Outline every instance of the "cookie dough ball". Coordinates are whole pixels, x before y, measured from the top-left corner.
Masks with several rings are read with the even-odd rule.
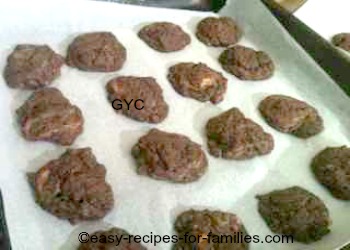
[[[210,119],[207,123],[206,128],[206,132],[208,143],[209,152],[214,156],[229,159],[241,160],[248,159],[261,155],[269,154],[274,149],[274,141],[271,134],[264,132],[261,126],[257,124],[253,121],[247,118],[236,108],[233,108],[217,116]]]
[[[57,159],[49,162],[30,177],[34,188],[37,202],[41,207],[59,218],[67,219],[73,224],[80,221],[89,220],[94,220],[102,218],[111,210],[114,204],[114,199],[112,189],[105,179],[106,171],[104,165],[98,163],[90,148],[83,148],[79,149],[69,149]]]
[[[149,46],[154,49],[161,52],[172,52],[181,50],[185,48],[189,43],[190,45],[191,40],[189,35],[183,31],[181,27],[175,24],[167,22],[155,22],[144,27],[138,32],[138,36]]]
[[[199,210],[190,210],[184,212],[177,217],[175,224],[175,229],[179,237],[183,239],[176,244],[173,249],[178,250],[206,249],[217,250],[225,249],[226,250],[242,250],[249,249],[249,245],[247,243],[239,241],[241,240],[240,234],[243,237],[248,235],[242,222],[235,214],[221,211]],[[185,239],[186,232],[188,236],[196,236],[196,242],[191,244],[189,238]]]
[[[87,33],[77,36],[70,45],[68,49],[67,62],[70,66],[75,67],[81,70],[87,71],[104,72],[112,72],[121,69],[124,64],[126,60],[127,54],[125,48],[111,32],[94,32],[90,33]]]
[[[186,136],[178,134],[164,132],[157,129],[151,129],[147,134],[141,137],[136,145],[132,149],[132,154],[136,161],[138,174],[150,176],[152,178],[160,180],[165,180],[183,183],[196,181],[206,172],[208,164],[206,156],[200,145],[192,141]]]
[[[246,47],[238,45],[229,48],[222,52],[219,58],[219,61],[223,68],[223,69],[237,77],[242,80],[262,80],[270,78],[273,75],[275,67],[273,62],[269,55],[262,51],[257,51],[251,48]]]
[[[240,39],[242,35],[242,31],[241,30],[233,19],[229,17],[208,17],[199,22],[197,28],[196,35],[199,40],[205,44],[209,46],[221,47],[225,47],[236,44]]]
[[[204,102],[209,101],[215,104],[222,101],[227,88],[227,79],[220,73],[210,68],[206,64],[200,63],[197,64],[193,63],[180,63],[173,66],[169,68],[168,78],[174,89],[180,94],[186,97],[190,97],[199,101]]]
[[[109,81],[106,87],[108,94],[108,98],[112,103],[113,108],[119,113],[121,113],[135,120],[152,123],[160,123],[167,117],[169,108],[163,97],[163,92],[161,88],[154,78],[149,77],[120,76]],[[128,103],[133,102],[128,107],[124,100],[126,100]]]
[[[119,228],[114,227],[110,229],[105,231],[99,231],[89,234],[90,238],[96,236],[99,241],[95,243],[90,241],[86,243],[81,243],[78,250],[144,250],[148,249],[141,244],[136,242],[135,241],[134,237],[129,234],[126,230]],[[120,241],[119,245],[117,245],[118,241],[122,237]],[[112,238],[114,240],[108,240]]]
[[[332,39],[332,43],[336,46],[341,48],[347,51],[350,51],[350,33],[342,33],[335,35]]]
[[[16,46],[14,50],[7,59],[7,64],[4,71],[4,77],[9,87],[13,88],[30,89],[35,89],[49,85],[55,79],[60,75],[61,68],[64,63],[64,59],[56,53],[47,45],[42,45],[22,44]]]
[[[311,165],[312,170],[318,181],[328,189],[334,197],[344,200],[350,200],[350,148],[344,146],[340,147],[328,147],[317,154],[314,158]]]
[[[267,194],[257,196],[258,202],[258,208],[259,212],[272,232],[287,235],[292,235],[295,240],[300,242],[307,243],[313,242],[321,239],[322,237],[330,232],[329,227],[331,223],[328,210],[324,203],[317,196],[302,188],[297,186],[296,186],[285,189],[273,191]]]
[[[84,121],[81,110],[76,106],[71,104],[57,88],[45,88],[44,89],[40,89],[34,92],[29,98],[16,112],[23,136],[28,140],[33,141],[41,140],[54,142],[63,145],[71,145],[78,136],[82,133]]]
[[[263,117],[269,125],[281,132],[288,133],[300,138],[308,138],[318,134],[323,130],[323,121],[316,109],[311,106],[305,102],[298,100],[288,96],[280,95],[271,95],[266,98],[260,102],[259,106],[259,110]]]

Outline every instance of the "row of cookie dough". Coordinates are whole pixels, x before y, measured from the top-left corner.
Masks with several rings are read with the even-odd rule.
[[[24,137],[29,140],[43,140],[52,141],[64,145],[71,145],[75,139],[83,130],[84,119],[82,113],[78,107],[71,104],[57,88],[44,88],[35,91],[16,112]],[[271,135],[264,132],[259,125],[248,119],[237,109],[234,108],[208,121],[207,128],[208,144],[210,151],[214,156],[232,159],[246,159],[257,155],[269,153],[273,147],[273,139]],[[141,99],[144,104],[143,109],[133,106],[124,107],[116,111],[136,120],[157,123],[163,121],[167,116],[169,108],[163,97],[162,89],[153,77],[143,77],[119,76],[109,81],[105,87],[108,94],[108,99],[112,102],[117,99],[122,100]],[[259,107],[260,112],[268,124],[281,132],[290,133],[298,137],[307,138],[320,133],[323,129],[323,121],[316,109],[306,103],[290,97],[281,95],[271,95],[260,102]],[[201,71],[206,71],[207,75],[215,77],[221,76],[207,70],[206,66],[199,65]],[[170,68],[173,70],[186,71],[186,65],[182,64]],[[221,98],[221,94],[214,96],[213,102]],[[176,78],[176,73],[170,73],[172,77]],[[226,87],[222,84],[220,91]],[[197,93],[199,97],[204,97]]]
[[[132,149],[132,154],[136,161],[138,174],[149,176],[158,180],[165,180],[179,183],[196,181],[207,172],[208,162],[204,153],[199,145],[183,135],[161,131],[157,129],[151,129],[148,133],[140,138],[138,142]],[[269,134],[264,133],[258,125],[247,119],[236,109],[233,109],[217,117],[211,119],[207,124],[207,134],[214,133],[210,129],[217,125],[220,127],[217,133],[223,132],[226,137],[230,137],[237,141],[235,147],[230,148],[222,146],[208,138],[209,151],[213,156],[232,157],[236,159],[244,159],[257,155],[265,154],[271,151],[273,146],[273,142]],[[329,147],[321,151],[312,159],[311,168],[315,177],[321,184],[327,188],[334,197],[344,200],[350,200],[350,183],[348,178],[349,174],[349,167],[350,149],[344,146],[340,147]],[[223,117],[228,118],[233,122],[234,126],[240,127],[241,131],[234,131],[234,134],[230,134],[232,131],[221,130],[227,121],[222,120]],[[239,122],[232,116],[239,116]],[[219,141],[219,136],[214,139]]]
[[[258,200],[258,210],[259,212],[273,232],[293,237],[293,240],[305,243],[310,243],[321,239],[322,237],[330,232],[329,227],[331,223],[328,210],[324,203],[316,196],[308,191],[298,186],[296,186],[280,190],[276,190],[266,194],[257,196]],[[258,234],[257,237],[249,235],[242,221],[236,214],[215,210],[195,210],[191,209],[184,212],[177,216],[174,225],[177,236],[175,240],[172,236],[170,242],[174,243],[172,249],[176,250],[205,249],[220,250],[218,249],[239,250],[249,249],[250,242],[259,243],[264,240]],[[124,241],[122,247],[118,248],[113,241],[109,243],[103,240],[108,238],[108,236],[129,236],[128,232],[122,229],[115,227],[105,231],[98,231],[91,234],[102,240],[98,243],[83,243],[79,246],[78,250],[89,250],[102,248],[115,249],[126,249],[131,246],[135,249],[148,249],[133,237],[130,243]],[[189,239],[189,236],[197,237],[195,241]]]
[[[71,145],[77,136],[83,132],[84,118],[79,108],[69,102],[57,88],[45,88],[35,91],[29,98],[17,111],[18,119],[24,137],[29,140],[42,140],[51,141],[64,145]],[[207,166],[206,156],[197,144],[192,142],[187,138],[173,135],[154,129],[144,138],[140,140],[140,145],[133,152],[139,163],[139,172],[145,172],[151,175],[168,178],[162,172],[166,169],[175,176],[173,181],[183,182],[196,180],[191,174],[202,175]],[[261,126],[246,117],[235,107],[210,119],[206,125],[206,131],[208,148],[210,155],[227,159],[243,160],[270,153],[274,147],[274,141],[272,135],[264,131]],[[306,103],[287,96],[273,95],[264,99],[259,105],[259,109],[262,115],[271,126],[282,132],[289,133],[302,138],[307,138],[321,132],[323,128],[323,122],[315,109]],[[119,77],[110,81],[106,87],[110,99],[119,98],[131,98],[127,94],[133,91],[145,94],[145,103],[153,102],[157,104],[140,111],[136,107],[126,108],[118,111],[132,118],[158,120],[166,115],[168,107],[162,98],[160,87],[150,78],[142,78],[124,77]],[[342,175],[347,173],[349,167],[345,165],[329,171],[328,175],[333,174],[335,182],[350,185]],[[122,90],[125,95],[116,95],[115,89]],[[161,152],[161,155],[151,155],[154,151]],[[188,154],[187,158],[180,157]],[[344,192],[348,193],[345,185]],[[193,146],[183,146],[188,144]]]
[[[34,175],[30,175],[35,190],[38,203],[45,209],[61,218],[68,218],[72,223],[83,220],[97,219],[103,217],[114,205],[112,189],[105,181],[105,168],[97,162],[90,149],[68,150],[60,159],[49,162]],[[138,165],[138,173],[150,176],[154,178],[179,182],[194,181],[204,174],[208,165],[204,154],[199,145],[191,141],[185,136],[177,134],[172,134],[153,129],[148,134],[140,138],[138,143],[133,147],[132,152]],[[339,163],[339,158],[349,155],[349,149],[343,148],[339,149],[327,149],[314,159],[313,168],[317,173],[317,168],[321,168],[320,172],[323,184],[327,186],[327,180],[330,189],[334,189],[336,194],[348,195],[346,187],[338,181],[343,177],[340,169],[345,165],[338,165],[339,169],[332,175],[328,174],[322,175],[324,170]],[[322,224],[319,229],[314,227],[296,237],[311,237],[306,240],[318,239],[324,234],[328,233],[327,225]],[[237,109],[227,111],[240,119],[246,119]],[[277,229],[271,230],[283,230],[278,228],[280,218],[279,214],[275,219]],[[328,215],[328,211],[320,207],[322,214]],[[242,124],[252,127],[249,122]],[[327,218],[320,221],[329,223]],[[297,205],[301,199],[296,198]],[[230,121],[236,122],[235,118]],[[332,183],[331,177],[335,178]],[[224,112],[222,116],[227,117]],[[294,192],[305,192],[298,190]],[[39,91],[52,89],[48,88]],[[271,217],[265,220],[270,221]],[[306,233],[312,234],[306,236]]]
[[[107,72],[112,72],[121,69],[125,62],[127,57],[127,52],[125,48],[115,36],[109,32],[94,32],[78,35],[69,46],[66,60],[61,56],[53,51],[49,46],[45,45],[22,44],[17,46],[7,59],[7,64],[4,71],[4,78],[9,86],[15,88],[33,89],[49,85],[55,79],[60,75],[60,69],[65,61],[68,65],[84,71]],[[239,46],[235,46],[224,51],[219,59],[224,69],[242,79],[248,79],[253,80],[266,79],[272,75],[274,68],[273,62],[265,52],[256,51],[250,48]],[[177,51],[184,48],[190,41],[190,36],[183,31],[180,26],[166,22],[158,22],[143,27],[139,32],[139,37],[147,43],[150,47],[163,52]],[[214,46],[226,46],[233,45],[238,41],[241,36],[241,32],[234,21],[230,18],[225,17],[221,18],[209,17],[204,19],[198,24],[197,33],[197,37],[206,44]]]
[[[27,174],[34,189],[37,202],[42,208],[61,219],[68,219],[72,224],[84,221],[102,219],[114,207],[114,197],[112,187],[105,181],[106,171],[104,166],[97,161],[90,148],[83,148],[79,149],[68,149],[61,157],[46,164],[35,173]],[[315,195],[300,187],[295,186],[281,190],[276,190],[266,194],[257,196],[259,212],[272,232],[293,236],[296,241],[308,243],[318,240],[328,233],[331,222],[328,210],[324,203]],[[188,232],[194,235],[207,235],[210,231],[214,235],[232,235],[239,232],[246,234],[243,224],[234,214],[217,211],[198,211],[190,210],[180,215],[176,221],[175,226],[177,233],[181,236]],[[247,244],[241,242],[237,245],[233,244],[232,248],[239,247],[246,250]],[[178,247],[184,247],[186,242],[180,241]],[[212,242],[214,249],[220,249],[218,244]],[[84,243],[82,247],[90,246]],[[180,136],[180,140],[185,139]]]

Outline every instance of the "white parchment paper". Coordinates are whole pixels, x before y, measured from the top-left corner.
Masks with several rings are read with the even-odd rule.
[[[32,92],[9,89],[1,77],[0,82],[0,149],[1,163],[0,186],[4,195],[6,212],[13,249],[73,249],[78,243],[77,234],[85,230],[90,232],[109,225],[121,227],[134,234],[145,235],[153,234],[164,235],[174,235],[172,224],[177,214],[189,208],[207,208],[233,212],[241,217],[250,235],[260,235],[261,239],[271,233],[257,212],[257,202],[254,195],[293,185],[300,185],[321,197],[329,208],[332,219],[331,233],[320,241],[310,245],[298,244],[252,244],[250,249],[335,249],[349,240],[350,204],[335,199],[313,178],[309,165],[313,156],[327,146],[349,145],[350,133],[348,129],[350,113],[350,101],[342,92],[310,59],[278,24],[258,0],[233,0],[223,9],[221,14],[234,17],[246,33],[240,44],[267,51],[275,61],[277,68],[275,76],[269,80],[256,82],[243,82],[224,72],[229,81],[225,101],[217,105],[205,104],[177,95],[166,79],[167,68],[173,64],[186,61],[203,62],[217,70],[223,71],[216,60],[222,49],[206,47],[195,38],[194,33],[197,22],[210,14],[188,11],[158,9],[90,1],[41,1],[37,0],[25,1],[0,1],[0,69],[4,68],[7,57],[17,43],[31,43],[48,44],[59,53],[65,56],[67,46],[77,34],[89,31],[112,31],[128,50],[128,59],[123,69],[115,73],[88,73],[64,66],[61,77],[54,82],[52,86],[59,88],[70,101],[81,108],[86,121],[83,134],[76,140],[73,147],[92,147],[97,159],[107,167],[107,181],[113,186],[116,202],[115,208],[100,222],[74,226],[49,214],[36,205],[25,175],[29,171],[35,171],[48,161],[59,156],[66,148],[43,142],[28,142],[22,138],[15,117],[15,111]],[[207,174],[197,182],[185,185],[169,183],[139,176],[135,172],[135,166],[129,151],[134,143],[152,127],[187,135],[207,149],[203,129],[208,119],[234,106],[238,107],[245,115],[258,123],[274,136],[275,148],[271,154],[246,161],[227,161],[208,156],[210,166]],[[116,114],[107,100],[104,86],[109,79],[119,75],[154,76],[163,88],[165,97],[170,107],[170,114],[164,122],[156,126],[138,122]],[[318,109],[324,119],[326,129],[320,135],[307,140],[301,140],[274,130],[265,123],[257,111],[258,102],[269,94],[285,94],[307,101]],[[141,26],[152,21],[171,21],[180,25],[192,36],[192,43],[181,52],[162,54],[147,47],[136,35]],[[156,246],[148,245],[149,249],[170,249],[172,245],[163,243]]]

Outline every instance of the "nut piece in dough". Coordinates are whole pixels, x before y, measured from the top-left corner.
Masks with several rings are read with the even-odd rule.
[[[16,112],[23,136],[28,140],[33,141],[41,140],[54,142],[63,145],[71,145],[78,136],[82,133],[83,129],[84,119],[81,110],[76,106],[71,104],[57,88],[44,88],[35,91],[29,98]]]
[[[202,102],[210,101],[214,104],[218,103],[222,101],[227,88],[227,79],[220,73],[210,68],[206,64],[200,63],[197,64],[193,63],[179,63],[170,67],[168,75],[168,79],[176,91],[180,94],[184,96],[193,98]]]
[[[67,219],[73,224],[81,221],[102,219],[113,207],[114,203],[114,198],[112,188],[105,180],[106,172],[105,166],[97,162],[95,157],[92,152],[91,148],[81,148],[79,149],[69,149],[57,159],[49,162],[44,166],[39,169],[36,173],[28,175],[34,188],[37,202],[42,208],[59,218]]]

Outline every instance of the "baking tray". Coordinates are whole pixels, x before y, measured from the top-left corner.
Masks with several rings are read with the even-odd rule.
[[[81,108],[86,120],[84,132],[76,141],[72,147],[92,147],[97,159],[107,167],[107,181],[113,186],[116,202],[115,208],[100,222],[72,226],[66,221],[58,219],[44,211],[35,204],[25,173],[36,170],[48,161],[59,156],[66,149],[49,143],[25,141],[20,134],[15,117],[15,111],[29,95],[29,91],[9,89],[2,78],[0,84],[0,141],[1,166],[0,185],[4,197],[7,220],[13,249],[73,249],[78,243],[77,234],[85,230],[92,231],[110,225],[122,227],[134,234],[148,235],[152,232],[161,235],[174,235],[173,222],[177,214],[189,208],[206,208],[234,212],[241,218],[250,234],[262,237],[271,233],[257,212],[257,202],[254,195],[293,185],[300,185],[321,197],[329,208],[333,223],[331,227],[332,233],[324,237],[321,241],[308,245],[298,243],[288,244],[251,244],[251,249],[335,249],[349,241],[349,203],[334,199],[313,177],[309,167],[312,157],[326,146],[350,145],[348,128],[350,113],[349,99],[291,38],[258,0],[231,0],[219,14],[234,17],[244,31],[244,39],[239,43],[267,51],[276,63],[277,68],[275,76],[269,80],[256,82],[243,82],[223,71],[216,60],[222,49],[205,47],[194,36],[195,26],[202,18],[212,14],[193,11],[173,10],[123,5],[114,3],[87,1],[0,1],[1,30],[0,37],[0,68],[4,69],[6,58],[17,43],[46,43],[65,56],[67,47],[74,37],[82,32],[104,30],[113,32],[128,50],[128,59],[123,69],[115,73],[89,73],[66,67],[62,71],[62,75],[52,86],[59,88],[72,102]],[[268,132],[275,138],[275,148],[271,154],[246,161],[227,161],[208,156],[210,166],[207,174],[197,182],[183,185],[154,180],[136,175],[133,160],[130,155],[131,146],[152,127],[187,135],[206,149],[204,126],[208,119],[234,106],[238,107],[248,117],[260,124]],[[104,86],[109,79],[118,75],[154,76],[163,89],[170,111],[168,118],[158,126],[137,122],[116,114],[107,100]],[[325,129],[322,134],[307,140],[302,140],[277,132],[266,124],[257,111],[258,102],[269,94],[285,94],[304,100],[317,107],[325,122]],[[229,79],[228,90],[224,101],[218,105],[206,104],[178,95],[167,81],[166,74],[169,66],[182,61],[203,62],[220,71]],[[146,23],[160,20],[172,21],[182,26],[192,37],[192,44],[181,52],[162,54],[147,47],[135,34]],[[157,246],[147,245],[151,249],[170,249],[171,245],[163,243]]]

